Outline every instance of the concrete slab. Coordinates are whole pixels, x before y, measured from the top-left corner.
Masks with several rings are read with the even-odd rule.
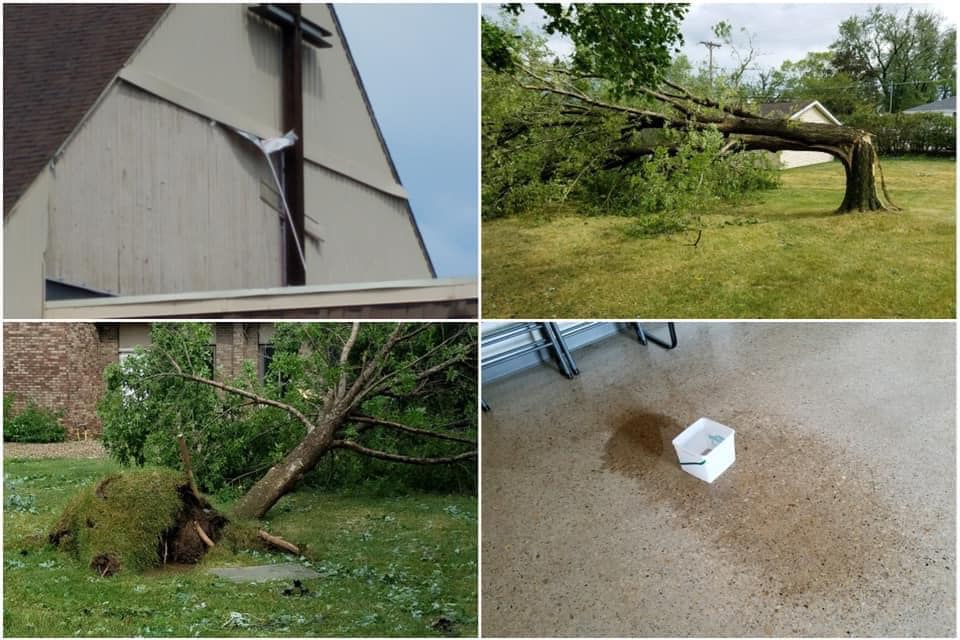
[[[955,328],[953,323],[678,323],[679,347],[669,352],[622,334],[574,353],[582,375],[570,381],[544,366],[484,386],[483,394],[493,410],[483,415],[482,588],[485,636],[754,637],[817,636],[954,637],[956,563]],[[681,471],[670,439],[702,415],[736,428],[736,462],[712,485]]]
[[[212,568],[208,572],[230,581],[242,583],[254,583],[272,581],[286,581],[296,579],[310,579],[320,577],[319,573],[297,563],[282,563],[278,564],[238,567]]]

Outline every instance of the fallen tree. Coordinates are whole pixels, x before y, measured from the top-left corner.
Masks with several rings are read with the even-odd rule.
[[[231,381],[216,377],[208,361],[209,329],[199,325],[158,323],[153,326],[151,347],[142,356],[108,372],[108,395],[101,407],[108,449],[124,462],[172,464],[178,454],[175,433],[184,432],[197,460],[197,478],[214,481],[225,463],[219,452],[228,446],[243,464],[241,477],[259,477],[232,508],[231,516],[243,519],[260,518],[327,455],[336,452],[407,465],[462,465],[473,469],[476,457],[476,326],[444,323],[277,324],[273,358],[261,380],[253,369]]]
[[[825,152],[840,161],[845,171],[845,191],[838,212],[896,210],[886,187],[873,135],[866,130],[838,125],[795,121],[761,117],[748,106],[696,94],[665,77],[670,58],[668,48],[682,43],[678,26],[684,11],[656,5],[537,5],[546,13],[545,32],[566,34],[573,41],[574,51],[569,61],[558,60],[531,33],[483,20],[482,58],[491,72],[507,76],[534,100],[525,100],[494,136],[485,134],[485,155],[496,151],[486,145],[499,146],[499,157],[511,158],[511,150],[530,144],[525,137],[531,127],[564,132],[560,138],[589,148],[604,158],[586,157],[580,171],[619,170],[648,158],[659,148],[669,147],[672,133],[716,131],[728,141],[723,150],[727,154],[752,150]],[[665,142],[651,142],[650,131],[662,131]],[[523,11],[522,5],[504,5],[509,14]],[[535,143],[549,142],[550,136],[542,136]],[[581,174],[574,172],[572,183],[581,179]],[[544,183],[554,176],[541,176]]]
[[[558,126],[577,127],[605,112],[620,114],[626,119],[619,132],[622,143],[613,146],[612,154],[625,160],[619,166],[649,155],[654,149],[646,145],[631,145],[631,132],[654,129],[682,131],[697,130],[715,130],[730,140],[727,152],[756,150],[777,151],[815,151],[829,154],[843,163],[846,179],[844,197],[838,212],[889,210],[898,210],[889,197],[872,134],[860,129],[838,125],[765,118],[745,108],[727,105],[693,94],[678,84],[665,80],[655,89],[638,86],[637,91],[662,107],[658,109],[620,104],[593,96],[575,81],[587,79],[564,69],[537,72],[525,65],[517,65],[521,75],[520,86],[525,90],[558,97],[564,101]]]

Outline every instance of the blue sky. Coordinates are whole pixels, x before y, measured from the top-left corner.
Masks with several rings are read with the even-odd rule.
[[[476,5],[423,4],[375,5],[337,4],[335,8],[401,180],[410,195],[412,207],[439,277],[477,276],[478,216],[477,169],[477,51],[478,21]]]

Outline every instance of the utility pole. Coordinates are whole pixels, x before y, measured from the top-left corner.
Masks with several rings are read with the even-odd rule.
[[[714,66],[713,59],[713,49],[721,47],[720,43],[709,41],[701,41],[698,43],[707,47],[709,52],[708,75],[711,91],[713,87],[713,70]]]

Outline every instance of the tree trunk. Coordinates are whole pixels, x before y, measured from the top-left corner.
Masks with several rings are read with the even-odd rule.
[[[846,178],[844,199],[836,212],[899,210],[888,197],[879,158],[870,133],[841,126],[817,124],[813,135],[809,135],[809,125],[805,127],[794,126],[792,135],[778,127],[769,127],[766,133],[753,133],[744,135],[732,134],[733,138],[740,139],[746,149],[754,150],[783,151],[791,150],[825,152],[837,158],[844,166]],[[755,125],[752,130],[757,131]]]
[[[849,153],[849,161],[844,161],[846,184],[844,199],[837,212],[892,210],[897,209],[890,200],[886,190],[878,155],[869,134],[852,144]]]
[[[274,466],[258,481],[250,489],[237,503],[233,510],[234,515],[243,518],[261,518],[273,507],[276,502],[293,488],[306,472],[312,470],[322,456],[329,451],[333,440],[332,436],[341,418],[329,420],[319,424],[293,449],[287,454],[281,462]]]

